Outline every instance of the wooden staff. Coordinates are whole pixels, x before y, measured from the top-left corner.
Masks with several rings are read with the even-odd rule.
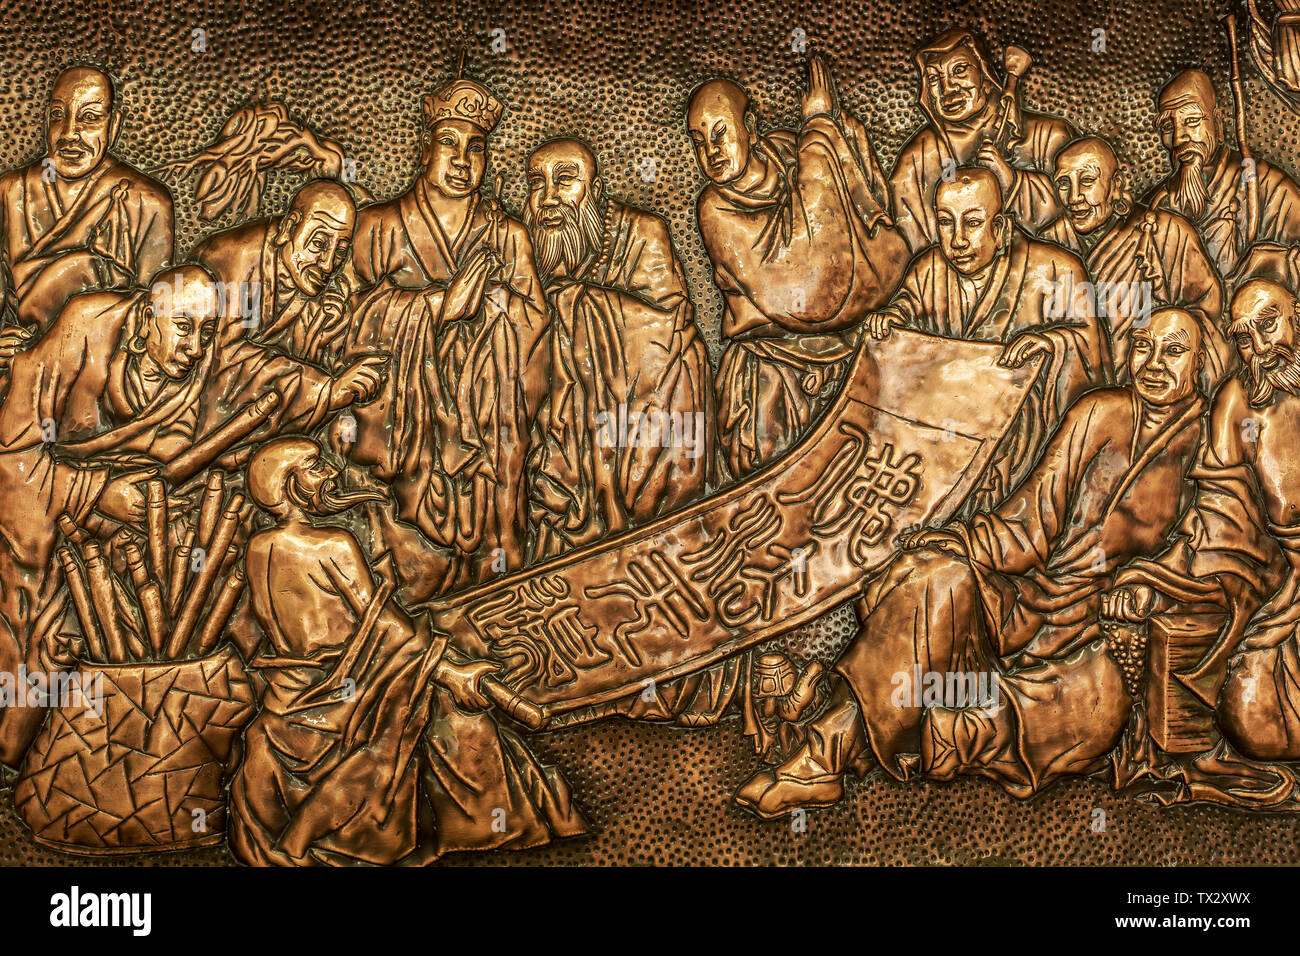
[[[167,582],[168,553],[167,538],[167,527],[168,521],[166,496],[163,481],[152,479],[147,482],[147,494],[146,513],[149,551],[155,579],[162,584]]]
[[[174,459],[163,469],[163,477],[174,485],[179,486],[222,456],[229,448],[263,424],[267,418],[280,402],[279,392],[269,391],[233,415],[208,436]]]
[[[1237,130],[1238,143],[1244,166],[1248,173],[1246,177],[1247,205],[1247,222],[1244,249],[1248,249],[1254,242],[1258,230],[1259,214],[1258,176],[1246,135],[1244,99],[1244,90],[1239,68],[1235,13],[1230,13],[1222,19],[1228,36],[1231,69],[1230,81],[1234,102],[1234,120]]]
[[[197,646],[197,657],[203,657],[212,652],[218,644],[224,629],[245,587],[246,579],[243,569],[236,567],[225,581],[199,634]]]
[[[184,585],[192,551],[196,537],[196,530],[192,528],[187,531],[182,545],[177,548],[173,558],[168,589],[168,606],[170,614],[174,617],[178,611],[184,595]]]
[[[107,660],[107,653],[98,628],[85,578],[70,549],[65,547],[59,549],[58,553],[69,588],[90,657],[99,662]]]
[[[1019,101],[1018,87],[1020,79],[1032,65],[1032,58],[1028,52],[1016,46],[1007,46],[1004,51],[1004,66],[1007,76],[1001,99],[999,120],[995,135],[995,141],[999,149],[1005,153],[1009,147],[1009,136],[1013,129],[1023,137],[1023,122]]]
[[[117,619],[115,598],[108,568],[99,545],[90,541],[84,548],[86,571],[89,582],[91,601],[103,630],[108,660],[113,663],[124,663],[127,658],[126,645]]]
[[[201,547],[206,548],[210,542],[217,522],[221,514],[224,494],[224,473],[215,469],[209,476],[200,507],[197,540]]]
[[[176,658],[181,655],[193,633],[199,615],[210,593],[222,563],[218,556],[223,556],[233,539],[239,520],[239,513],[244,503],[244,495],[236,494],[231,499],[214,533],[209,554],[190,589],[175,623],[167,648],[167,657]]]

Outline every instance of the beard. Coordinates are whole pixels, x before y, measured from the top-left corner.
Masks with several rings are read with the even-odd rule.
[[[1209,196],[1204,176],[1205,165],[1208,159],[1208,155],[1204,146],[1193,142],[1190,146],[1195,154],[1190,160],[1180,163],[1169,199],[1171,205],[1176,212],[1193,222],[1200,222],[1204,217],[1209,200]]]
[[[302,490],[297,481],[291,476],[287,484],[286,492],[289,499],[308,514],[318,517],[326,517],[338,514],[366,501],[384,501],[383,496],[375,492],[363,491],[350,492],[341,490],[333,479],[325,481],[314,494],[306,493]]]
[[[1251,407],[1265,407],[1272,403],[1278,391],[1293,395],[1300,394],[1300,363],[1293,348],[1276,344],[1270,351],[1262,356],[1253,356],[1242,372],[1243,381],[1249,390],[1248,402]],[[1281,358],[1280,363],[1270,368],[1264,364],[1274,358]]]
[[[535,262],[540,277],[544,282],[553,275],[561,263],[571,276],[592,252],[600,249],[604,241],[604,203],[588,194],[576,207],[563,202],[557,207],[564,221],[558,226],[545,226],[532,213],[531,205],[524,205],[523,222],[533,237]]]

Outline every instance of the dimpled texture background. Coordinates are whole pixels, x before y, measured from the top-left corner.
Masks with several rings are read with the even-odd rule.
[[[467,74],[489,86],[507,106],[490,146],[488,181],[504,173],[504,202],[516,210],[524,199],[522,165],[528,151],[547,138],[575,134],[593,143],[613,194],[666,216],[688,275],[698,319],[716,363],[721,304],[695,227],[693,202],[702,183],[684,129],[685,102],[692,87],[711,76],[730,75],[748,88],[764,129],[796,123],[806,58],[791,48],[795,29],[830,60],[844,106],[867,124],[885,169],[920,121],[912,49],[952,25],[982,33],[996,59],[1007,44],[1023,46],[1037,61],[1022,85],[1028,107],[1058,114],[1116,144],[1142,194],[1168,171],[1154,126],[1154,92],[1179,69],[1197,65],[1212,72],[1226,97],[1227,53],[1216,2],[997,0],[817,3],[789,0],[601,4],[585,0],[536,5],[362,2],[168,5],[150,2],[4,2],[0,9],[0,167],[12,167],[43,155],[43,109],[54,74],[71,63],[95,63],[116,77],[124,119],[118,155],[146,169],[193,153],[211,141],[234,108],[276,98],[319,133],[344,143],[362,183],[381,200],[400,193],[414,176],[418,156],[419,96],[453,77],[463,48]],[[762,823],[732,806],[729,795],[760,766],[731,719],[715,729],[691,730],[616,721],[531,737],[539,757],[562,768],[592,826],[593,835],[522,853],[459,854],[446,864],[594,863],[599,864],[1268,864],[1300,861],[1292,818],[1199,806],[1159,810],[1110,791],[1103,780],[1074,780],[1022,803],[985,780],[901,785],[877,775],[851,783],[840,806],[808,814],[806,833],[787,822]],[[1297,169],[1297,122],[1244,62],[1251,141],[1260,157]],[[852,632],[852,611],[844,606],[786,639],[801,657],[829,660]],[[0,863],[66,863],[75,859],[34,845],[5,797],[0,815]],[[183,256],[205,232],[232,224],[198,222],[191,180],[176,183],[178,250]],[[229,864],[224,848],[150,857],[114,857],[110,862]],[[272,176],[261,212],[278,213],[300,179]],[[490,49],[495,29],[504,30],[505,52]],[[1093,52],[1096,29],[1105,30],[1105,52]],[[193,51],[197,29],[204,30],[207,52]],[[1105,812],[1105,831],[1094,831],[1097,808]]]

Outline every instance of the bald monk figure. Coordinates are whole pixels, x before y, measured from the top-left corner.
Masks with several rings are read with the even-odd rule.
[[[888,215],[888,188],[862,123],[838,108],[834,85],[825,63],[813,57],[800,130],[760,133],[746,93],[735,83],[721,78],[702,85],[691,97],[687,122],[699,165],[709,181],[697,200],[697,220],[725,306],[721,330],[728,343],[717,377],[719,442],[723,459],[734,478],[746,475],[792,446],[833,397],[846,372],[862,315],[884,303],[898,282],[908,258],[907,245]]]
[[[223,314],[217,338],[217,354],[210,387],[213,409],[226,414],[274,387],[285,399],[273,419],[272,428],[286,425],[305,432],[318,426],[333,412],[373,397],[381,382],[384,357],[370,354],[346,364],[339,358],[350,318],[349,289],[340,272],[350,253],[357,216],[354,201],[346,188],[334,181],[318,180],[300,187],[283,216],[252,221],[209,237],[194,250],[193,257],[212,271],[221,285]]]
[[[1121,381],[1127,376],[1128,333],[1135,322],[1146,323],[1153,309],[1169,305],[1186,307],[1201,320],[1205,351],[1204,384],[1211,391],[1236,362],[1218,323],[1223,305],[1221,282],[1193,226],[1179,214],[1163,209],[1149,209],[1134,200],[1129,175],[1106,140],[1087,136],[1070,143],[1056,156],[1053,183],[1064,212],[1042,230],[1042,236],[1062,245],[1084,259],[1094,286],[1094,297],[1099,314],[1107,318],[1116,369]]]
[[[412,615],[395,599],[384,595],[371,559],[351,533],[330,520],[374,495],[339,489],[340,474],[314,442],[292,437],[268,442],[251,459],[246,480],[250,497],[274,523],[250,538],[246,560],[250,602],[258,627],[242,644],[265,689],[261,711],[246,731],[244,760],[231,784],[230,843],[237,858],[250,865],[341,865],[425,862],[452,851],[529,848],[586,831],[560,772],[538,763],[518,737],[495,723],[480,682],[497,664],[458,656],[422,615]]]
[[[76,66],[61,73],[53,85],[46,119],[47,154],[29,165],[0,176],[0,254],[14,281],[4,304],[4,322],[34,333],[47,327],[71,297],[85,291],[142,286],[170,262],[173,250],[173,204],[166,187],[109,154],[122,124],[112,81],[102,70]]]
[[[989,775],[1023,798],[1060,777],[1095,770],[1124,729],[1131,704],[1118,666],[1108,654],[1096,617],[1117,571],[1133,558],[1159,552],[1190,498],[1206,398],[1196,389],[1201,355],[1199,323],[1183,309],[1162,309],[1131,333],[1129,386],[1091,390],[1072,406],[1026,480],[995,510],[902,536],[900,555],[864,588],[861,629],[835,664],[828,706],[808,726],[807,743],[783,765],[755,776],[737,793],[738,802],[765,818],[838,801],[847,769],[865,770],[873,760],[897,780],[923,773],[946,780],[962,772]]]
[[[1216,711],[1216,726],[1241,756],[1263,761],[1300,759],[1300,536],[1300,469],[1296,465],[1300,434],[1300,303],[1293,292],[1272,280],[1256,279],[1244,283],[1232,297],[1228,332],[1240,354],[1242,368],[1216,392],[1196,474],[1196,497],[1169,549],[1154,560],[1136,563],[1117,579],[1115,591],[1107,597],[1107,616],[1137,622],[1156,614],[1212,604],[1227,612],[1229,620],[1201,659],[1178,670],[1178,680]]]
[[[1159,132],[1174,171],[1147,199],[1152,209],[1167,209],[1184,216],[1198,231],[1209,255],[1224,279],[1230,278],[1256,242],[1290,244],[1300,240],[1300,188],[1288,174],[1257,157],[1252,165],[1257,197],[1257,223],[1253,235],[1248,235],[1250,195],[1245,178],[1248,170],[1239,151],[1229,148],[1224,139],[1214,86],[1208,75],[1199,70],[1186,70],[1176,76],[1158,95]]]
[[[1109,344],[1087,294],[1088,272],[1077,256],[1055,245],[1031,239],[1003,214],[1001,191],[994,173],[981,167],[957,168],[951,181],[940,183],[934,195],[934,210],[941,241],[915,258],[889,306],[867,317],[872,336],[883,339],[897,325],[951,338],[1005,343],[1001,363],[1013,367],[1038,360],[1040,371],[1029,397],[989,466],[984,485],[968,499],[967,509],[991,510],[1030,472],[1045,441],[1058,425],[1065,410],[1084,390],[1113,380]]]
[[[331,368],[335,361],[348,320],[345,306],[351,290],[345,287],[340,270],[350,254],[358,212],[349,190],[335,181],[315,180],[297,190],[284,216],[255,220],[210,236],[195,248],[193,258],[207,266],[224,285],[226,313],[222,338],[241,337],[261,344],[278,346],[294,357]]]

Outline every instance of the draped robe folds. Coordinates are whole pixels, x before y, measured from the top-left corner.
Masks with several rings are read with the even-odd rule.
[[[370,634],[358,634],[359,623],[376,594],[375,581],[355,540],[343,529],[314,529],[314,548],[307,553],[298,540],[283,539],[276,528],[250,541],[248,564],[251,605],[269,646],[251,661],[267,687],[260,712],[245,731],[245,757],[231,785],[229,833],[232,851],[252,865],[425,863],[449,851],[535,847],[557,836],[579,835],[586,829],[558,772],[537,763],[517,737],[497,727],[490,714],[460,712],[445,689],[429,683],[446,641],[433,635],[424,617],[414,621],[396,603],[383,608]],[[436,835],[426,833],[436,820]]]
[[[1281,522],[1294,512],[1293,480],[1275,457],[1293,448],[1285,435],[1275,438],[1260,431],[1253,442],[1243,441],[1242,424],[1251,414],[1240,375],[1226,380],[1215,400],[1208,437],[1195,471],[1196,495],[1171,547],[1158,557],[1136,562],[1118,577],[1117,586],[1148,585],[1175,603],[1171,613],[1194,613],[1209,606],[1226,612],[1227,619],[1213,647],[1198,665],[1176,676],[1189,690],[1215,709],[1215,724],[1225,739],[1209,751],[1160,770],[1160,776],[1181,782],[1175,800],[1199,799],[1234,805],[1261,805],[1300,810],[1300,795],[1294,770],[1276,762],[1300,759],[1300,526]],[[1290,404],[1292,417],[1300,399],[1286,394],[1276,400]],[[1261,481],[1260,467],[1281,473]]]
[[[350,457],[392,487],[403,525],[380,518],[382,546],[408,554],[417,563],[409,601],[483,581],[494,570],[518,569],[525,555],[528,513],[524,467],[530,444],[530,429],[547,392],[549,376],[548,309],[525,227],[502,213],[493,200],[476,194],[460,236],[446,236],[429,202],[423,178],[401,198],[360,210],[352,260],[359,291],[349,345],[351,355],[380,350],[392,354],[392,365],[376,401],[352,409],[358,426]],[[500,277],[488,280],[478,313],[460,321],[446,321],[442,313],[446,292],[458,269],[485,245],[505,263]],[[431,544],[445,550],[445,568],[435,568]],[[425,539],[412,541],[411,527]]]
[[[696,325],[683,270],[673,250],[666,223],[658,217],[611,200],[606,203],[604,245],[594,263],[575,277],[558,277],[548,289],[553,306],[550,391],[537,421],[538,439],[531,464],[537,557],[551,556],[655,518],[704,494],[712,458],[713,414],[711,367]]]
[[[192,259],[208,268],[223,285],[227,313],[223,327],[226,339],[240,338],[263,347],[272,347],[291,357],[325,368],[334,368],[345,343],[349,314],[341,306],[347,297],[339,275],[334,276],[319,296],[309,297],[296,290],[279,260],[275,240],[281,220],[277,218],[250,222],[207,238],[194,249]]]
[[[1128,382],[1128,334],[1141,311],[1176,305],[1204,314],[1200,322],[1206,359],[1203,380],[1209,389],[1218,384],[1236,364],[1236,356],[1218,325],[1223,307],[1223,286],[1192,225],[1182,217],[1164,210],[1150,210],[1136,203],[1126,216],[1116,216],[1089,234],[1080,234],[1064,214],[1044,228],[1041,237],[1052,240],[1083,258],[1091,277],[1098,314],[1108,320],[1111,346],[1118,382]]]
[[[983,486],[967,500],[966,513],[992,508],[1030,471],[1041,448],[1072,401],[1090,387],[1111,381],[1113,373],[1107,337],[1087,293],[1087,272],[1077,257],[1051,244],[1037,242],[1014,228],[1008,249],[994,257],[982,290],[948,263],[937,246],[916,257],[886,310],[896,325],[953,338],[1009,343],[1024,332],[1036,332],[1051,342],[1052,353],[1041,360],[1040,373],[1015,422],[993,456]]]
[[[41,647],[52,649],[66,619],[67,599],[55,558],[58,516],[65,512],[80,523],[92,509],[109,478],[108,459],[166,457],[191,443],[196,422],[199,393],[209,360],[205,358],[185,381],[165,384],[154,400],[141,403],[130,387],[126,339],[135,332],[130,322],[133,301],[115,293],[92,293],[74,298],[45,333],[12,359],[7,392],[0,408],[0,496],[7,504],[0,521],[0,582],[0,616],[5,634],[0,641],[0,672],[15,673],[24,662],[29,670],[43,670]],[[11,764],[21,756],[38,729],[43,712],[38,708],[0,708],[0,760]]]
[[[1205,248],[1221,276],[1226,279],[1232,276],[1255,243],[1272,243],[1287,245],[1300,241],[1300,187],[1285,172],[1263,160],[1256,158],[1254,164],[1259,213],[1257,229],[1253,237],[1247,238],[1248,218],[1248,193],[1244,177],[1246,168],[1239,153],[1224,146],[1220,148],[1217,159],[1209,164],[1208,196],[1205,212],[1195,225]],[[1176,186],[1176,174],[1153,190],[1147,198],[1147,205],[1153,209],[1174,209],[1169,199]]]
[[[79,195],[65,208],[54,183],[45,181],[43,162],[0,175],[0,251],[13,279],[17,322],[37,331],[48,326],[71,297],[95,289],[122,288],[143,285],[171,262],[173,239],[173,204],[167,187],[107,155],[89,175]]]
[[[733,477],[746,475],[793,445],[836,393],[856,344],[856,329],[863,315],[886,300],[905,268],[908,248],[886,213],[887,187],[862,123],[844,113],[836,121],[821,113],[806,120],[798,136],[781,130],[764,137],[753,146],[767,162],[765,179],[747,192],[710,183],[697,201],[697,220],[725,304],[722,332],[728,343],[717,376],[719,446]]]
[[[1150,413],[1128,388],[1109,388],[1092,391],[1071,407],[1031,474],[999,508],[944,528],[963,542],[968,558],[928,549],[901,554],[864,592],[865,617],[858,635],[834,666],[853,689],[873,753],[888,772],[901,779],[910,775],[919,752],[923,771],[945,779],[959,773],[987,773],[1019,796],[1028,795],[1059,776],[1092,768],[1117,743],[1132,705],[1118,667],[1107,653],[1094,614],[1117,569],[1136,556],[1157,553],[1193,493],[1190,481],[1205,403],[1198,394],[1153,420],[1148,440],[1140,444],[1139,420]],[[990,699],[976,702],[895,700],[898,690],[912,687],[918,667],[921,675],[960,673],[989,674],[998,685]]]
[[[893,217],[913,252],[919,252],[940,239],[933,205],[935,186],[942,180],[946,161],[954,168],[978,163],[978,152],[985,139],[993,139],[998,120],[998,100],[991,97],[988,106],[977,116],[962,124],[936,119],[918,131],[901,150],[890,179]],[[1014,181],[1004,197],[1003,208],[1021,226],[1034,234],[1062,211],[1050,175],[1056,154],[1077,135],[1069,124],[1057,118],[1022,109],[1024,136],[1015,148]],[[935,122],[942,123],[943,136],[936,132]]]
[[[223,288],[224,313],[218,323],[216,360],[205,403],[205,431],[216,427],[229,416],[273,389],[282,397],[258,435],[287,431],[311,432],[331,415],[329,406],[333,379],[328,369],[338,361],[346,331],[348,315],[336,277],[319,297],[309,298],[297,292],[282,273],[273,243],[278,220],[254,221],[208,238],[194,250],[193,258],[211,270]],[[333,310],[324,307],[331,296],[336,301]]]

